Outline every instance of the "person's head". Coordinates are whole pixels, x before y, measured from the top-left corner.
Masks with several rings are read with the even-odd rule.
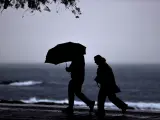
[[[106,59],[104,58],[100,55],[96,55],[94,58],[95,63],[98,65],[102,64],[106,62]]]

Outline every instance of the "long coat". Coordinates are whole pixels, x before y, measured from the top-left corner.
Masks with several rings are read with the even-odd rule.
[[[95,79],[100,85],[102,87],[100,88],[104,90],[104,93],[105,91],[107,95],[120,92],[120,88],[116,85],[115,78],[112,70],[110,66],[106,63],[99,65],[97,69],[97,77]]]

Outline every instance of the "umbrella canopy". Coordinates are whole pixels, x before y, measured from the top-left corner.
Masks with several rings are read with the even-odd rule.
[[[50,49],[49,50],[46,56],[45,64],[46,63],[51,63],[57,65],[55,64],[59,64],[65,62],[72,61],[74,58],[75,57],[79,55],[84,55],[86,52],[86,47],[79,43],[67,42],[65,43],[59,44],[54,47]]]

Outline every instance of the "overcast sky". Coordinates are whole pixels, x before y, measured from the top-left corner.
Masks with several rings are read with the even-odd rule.
[[[68,10],[63,9],[63,6],[57,8],[53,3],[51,6],[51,12],[45,12],[45,11],[41,13],[37,12],[33,15],[26,13],[24,19],[22,17],[24,10],[18,10],[9,9],[0,14],[0,63],[7,62],[11,63],[15,62],[19,63],[26,62],[33,63],[37,62],[42,63],[44,62],[47,51],[54,46],[59,43],[71,41],[74,42],[79,42],[83,44],[87,47],[87,53],[85,56],[86,62],[94,62],[93,58],[96,54],[100,54],[106,58],[109,63],[160,63],[160,1],[158,0],[81,0],[78,4],[82,10],[82,14],[79,19],[76,19],[72,13]],[[59,9],[59,13],[56,13],[56,9]]]

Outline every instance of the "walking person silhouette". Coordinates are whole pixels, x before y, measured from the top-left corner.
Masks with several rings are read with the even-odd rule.
[[[120,91],[120,89],[116,84],[113,72],[111,67],[106,63],[106,59],[99,55],[96,55],[94,58],[95,63],[98,65],[97,71],[97,75],[95,79],[96,83],[100,85],[100,89],[98,95],[98,110],[96,114],[99,116],[104,117],[105,114],[104,105],[106,97],[108,96],[108,99],[119,108],[121,109],[123,114],[125,113],[127,109],[135,109],[132,107],[130,107],[125,103],[117,97],[115,93],[121,92]]]
[[[68,88],[68,96],[69,106],[65,109],[62,111],[69,114],[73,114],[74,97],[75,95],[80,99],[90,108],[90,112],[92,112],[94,107],[95,101],[92,101],[85,96],[81,91],[82,86],[84,81],[85,73],[85,63],[84,56],[82,55],[79,55],[75,56],[71,63],[72,64],[68,67],[66,67],[66,71],[71,73],[71,78],[72,78],[69,83]]]

